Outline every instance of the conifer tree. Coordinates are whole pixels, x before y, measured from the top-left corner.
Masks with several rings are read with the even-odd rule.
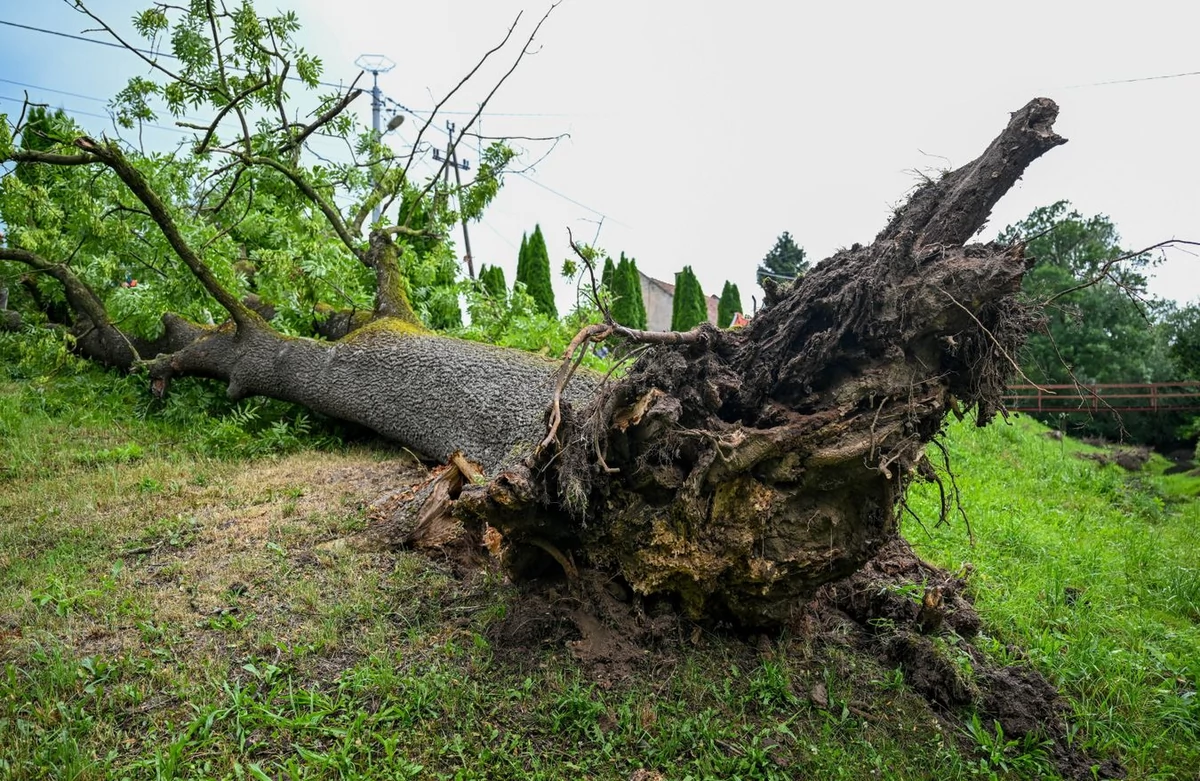
[[[634,258],[629,258],[629,268],[627,272],[629,279],[629,289],[636,304],[637,312],[637,317],[636,328],[642,329],[646,329],[648,324],[646,307],[642,292],[641,279],[641,274],[638,269]]]
[[[488,266],[486,264],[481,267],[479,274],[479,281],[483,290],[495,301],[502,302],[507,299],[507,287],[504,273],[502,268],[498,266]]]
[[[707,307],[704,295],[697,278],[690,266],[685,266],[683,270],[676,274],[676,285],[673,303],[672,331],[687,331],[708,319]]]
[[[539,311],[551,318],[558,318],[554,300],[548,252],[539,224],[524,245],[523,262],[519,262],[517,281],[525,284],[527,291],[534,300]]]
[[[616,267],[614,277],[612,314],[614,319],[618,324],[633,328],[639,328],[638,320],[639,312],[637,302],[640,297],[640,291],[630,287],[630,261],[622,254],[619,263]]]
[[[728,328],[732,322],[734,314],[743,312],[740,296],[737,286],[726,280],[718,305],[718,325],[722,328]]]
[[[602,287],[608,291],[611,297],[613,291],[615,267],[611,257],[606,257],[603,269],[600,283]],[[622,252],[622,259],[625,257]]]
[[[518,260],[514,283],[520,283],[527,284],[526,273],[526,269],[528,253],[528,238],[527,234],[523,233],[520,248],[518,254]]]
[[[779,282],[785,282],[803,276],[809,269],[810,263],[807,259],[805,250],[797,245],[789,232],[785,231],[778,238],[771,250],[764,258],[757,271],[758,283],[762,284],[763,277],[769,277]]]

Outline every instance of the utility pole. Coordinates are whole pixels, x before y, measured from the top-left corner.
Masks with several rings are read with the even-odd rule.
[[[372,99],[372,125],[374,137],[377,142],[381,139],[380,118],[383,103],[382,94],[378,84],[378,74],[391,71],[396,64],[384,55],[363,54],[355,60],[355,65],[372,74],[373,78]],[[377,204],[373,210],[372,223],[378,222],[381,215],[381,207]]]
[[[460,163],[457,159],[454,141],[455,125],[447,121],[448,142],[445,162],[446,167],[444,180],[448,183],[449,168],[453,168],[459,193],[458,201],[464,239],[465,257],[470,279],[474,279],[475,275],[468,226],[468,220],[462,212],[462,205],[461,192],[462,186],[460,170],[469,170],[469,160],[464,160]],[[436,147],[434,153],[434,160],[440,160]]]

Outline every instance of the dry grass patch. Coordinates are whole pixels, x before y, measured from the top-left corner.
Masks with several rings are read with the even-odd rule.
[[[364,506],[381,493],[418,478],[420,466],[409,458],[363,449],[339,453],[307,452],[244,464],[177,458],[169,461],[157,455],[97,468],[79,465],[53,477],[38,476],[0,487],[0,558],[5,563],[0,620],[11,653],[21,637],[33,642],[48,638],[78,656],[106,656],[163,648],[199,667],[223,666],[246,652],[295,648],[334,651],[357,632],[356,621],[371,618],[381,582],[391,571],[396,555],[325,550],[320,545],[362,528]]]

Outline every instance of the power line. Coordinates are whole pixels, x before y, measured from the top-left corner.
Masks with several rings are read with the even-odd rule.
[[[62,110],[69,115],[78,116],[86,116],[109,120],[113,120],[111,116],[97,113],[62,107]],[[189,135],[192,131],[181,128],[144,123],[141,127],[163,130],[184,135]],[[25,103],[25,98],[18,98],[10,96],[0,95],[0,102],[10,102],[20,104]]]
[[[549,192],[556,196],[607,220],[623,227],[632,229],[631,226],[586,205],[546,185],[519,171],[513,171],[512,173]]]
[[[166,58],[178,61],[179,57],[171,53],[133,47],[128,47],[122,44],[33,26],[21,24],[5,20],[0,20],[0,25],[46,34],[78,41],[90,43],[125,50],[129,50],[149,56]],[[319,85],[342,90],[347,85],[318,81]],[[304,81],[300,77],[289,76],[287,80],[296,81]]]
[[[125,50],[131,49],[136,52],[150,56],[179,60],[177,56],[171,53],[133,47],[127,47],[118,43],[18,23],[0,19],[0,25],[56,36],[73,40]],[[573,116],[569,114],[527,112],[515,113],[501,113],[485,112],[485,116],[502,117],[555,117],[559,118]],[[474,115],[475,111],[457,111],[443,110],[438,113],[449,115]],[[345,89],[347,85],[318,81],[319,85],[340,90]],[[402,106],[400,107],[414,115],[427,114],[430,112],[417,112]],[[289,81],[304,81],[300,77],[288,76]]]
[[[96,102],[105,103],[104,99],[72,92],[50,88],[3,78],[0,78],[0,83],[5,83],[24,88],[59,94],[77,98]]]
[[[1066,87],[1068,89],[1122,84],[1187,77],[1200,75],[1200,71],[1188,72],[1115,80],[1073,85]]]

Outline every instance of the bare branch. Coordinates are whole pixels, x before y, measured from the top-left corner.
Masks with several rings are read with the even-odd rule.
[[[485,53],[471,70],[437,103],[427,119],[420,128],[414,141],[414,152],[409,158],[404,170],[406,177],[415,157],[415,149],[419,146],[424,134],[432,124],[439,110],[478,72],[491,56],[502,49],[508,42],[520,21],[523,12],[519,12],[502,40],[496,45]]]
[[[361,70],[358,76],[345,96],[333,106],[316,118],[314,122],[304,127],[301,133],[283,144],[280,148],[280,152],[284,153],[297,148],[305,142],[310,135],[342,113],[350,104],[362,94],[362,90],[353,88],[362,75]]]
[[[1093,277],[1081,283],[1056,293],[1050,297],[1041,302],[1039,306],[1044,307],[1058,299],[1073,293],[1093,286],[1107,277],[1128,294],[1127,286],[1112,278],[1109,273],[1113,266],[1119,263],[1136,258],[1158,249],[1176,245],[1200,247],[1200,242],[1176,239],[1171,239],[1154,244],[1138,251],[1123,254],[1108,260]]]
[[[531,32],[521,50],[509,68],[496,83],[455,138],[451,139],[451,149],[435,176],[431,178],[419,196],[418,201],[426,196],[446,170],[455,149],[463,136],[476,122],[499,89],[515,71],[529,51],[530,46],[544,23],[559,4],[560,0],[552,4]],[[501,44],[489,51],[470,73],[437,105],[414,142],[414,152],[405,168],[406,175],[412,163],[416,148],[424,131],[428,127],[437,111],[461,85],[474,74],[488,57],[507,42],[520,18],[520,13]],[[407,220],[413,218],[411,211]]]

